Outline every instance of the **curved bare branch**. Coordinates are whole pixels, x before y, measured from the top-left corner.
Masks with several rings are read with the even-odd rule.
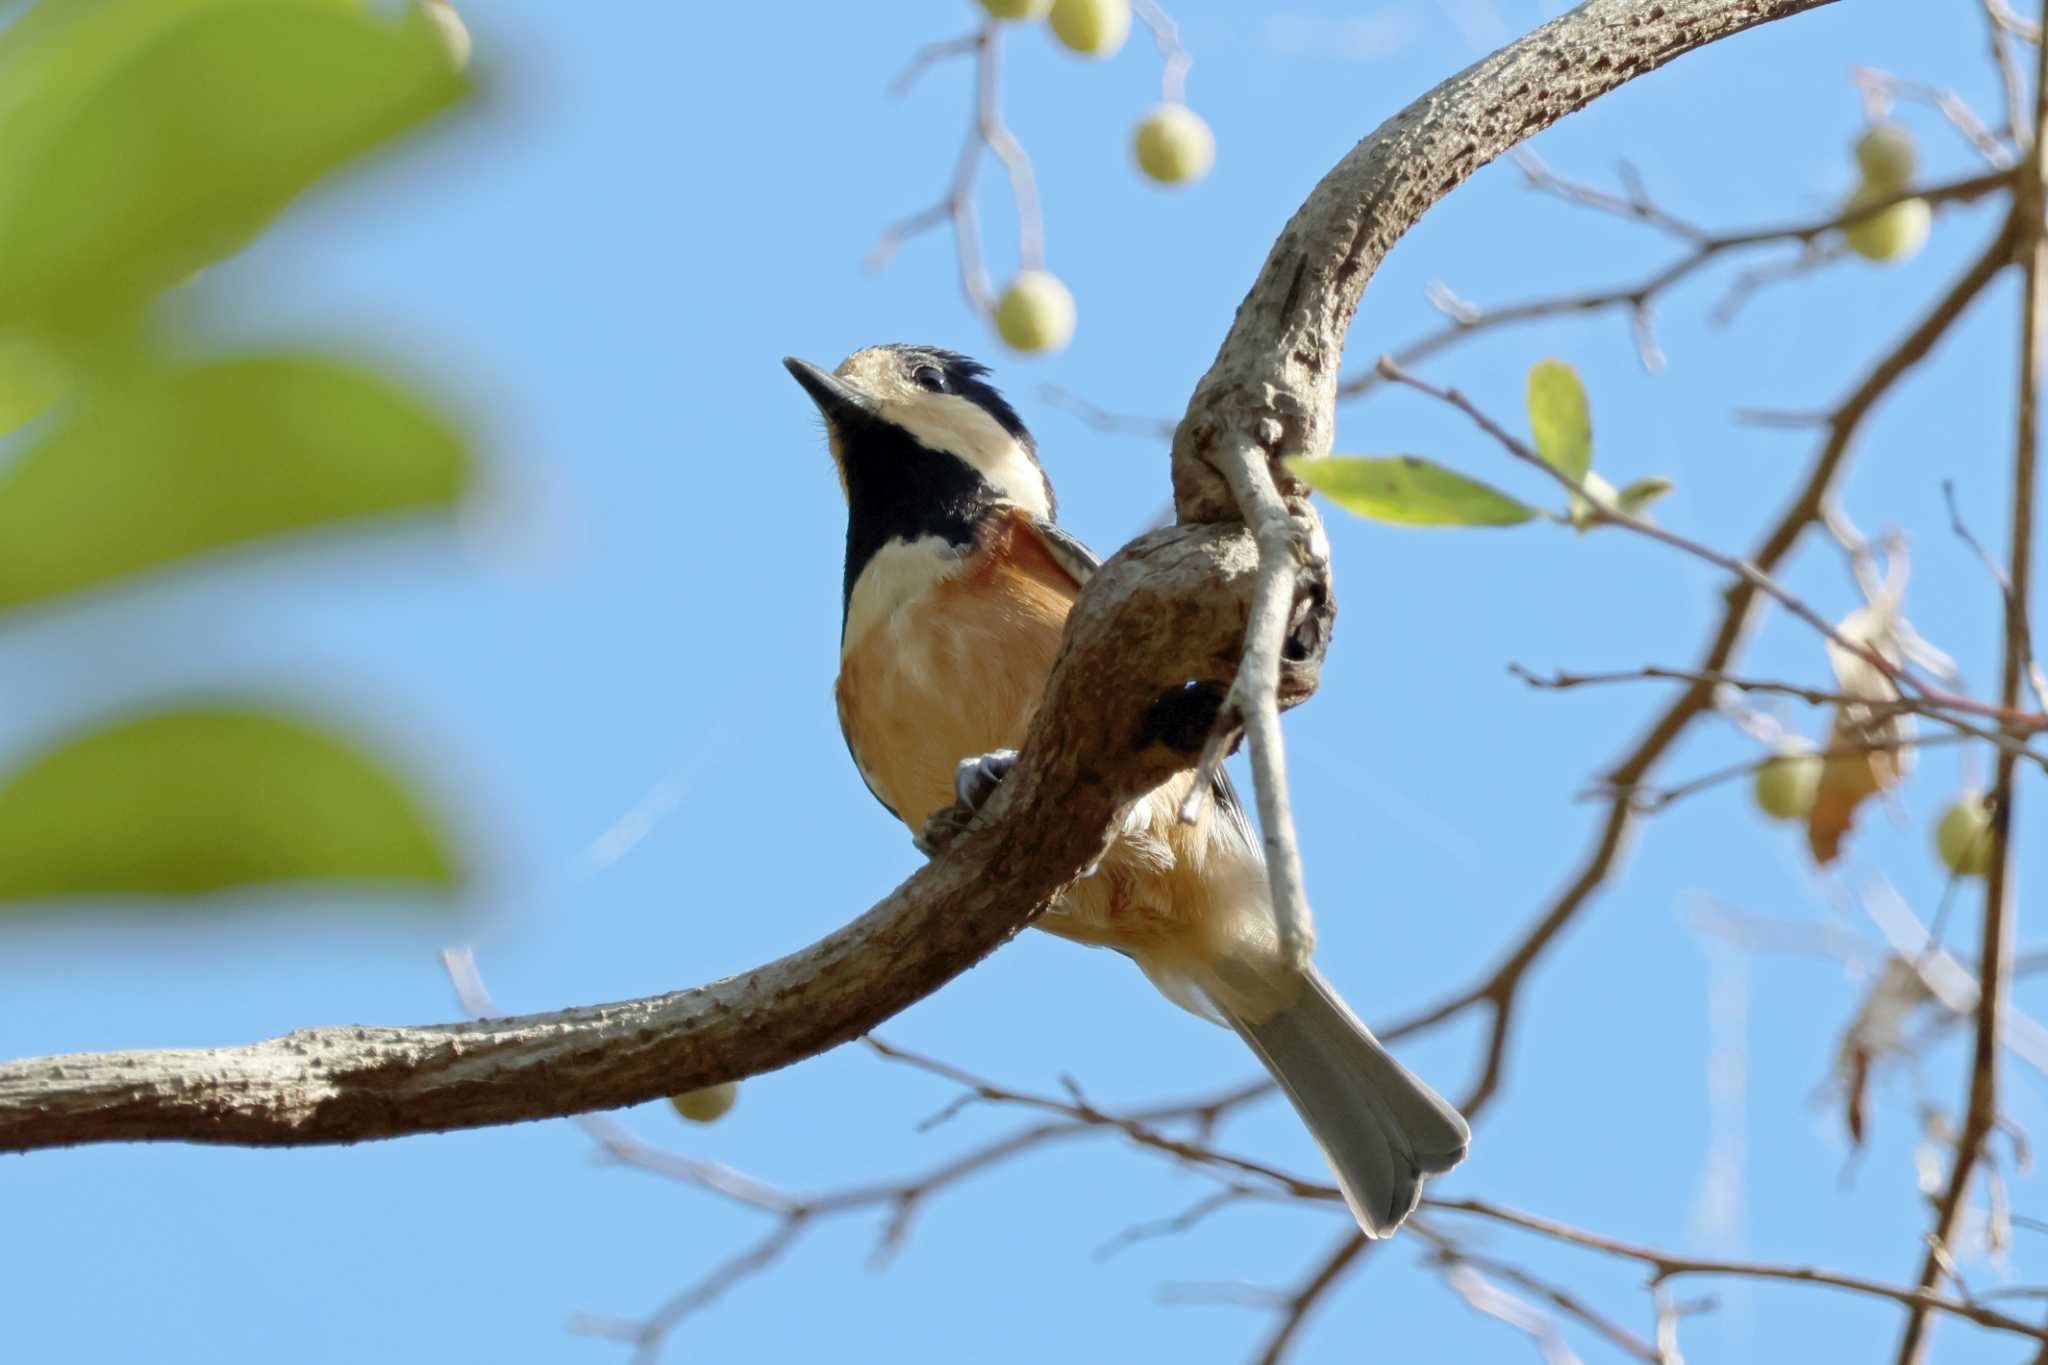
[[[1176,434],[1173,476],[1182,528],[1151,534],[1123,550],[1084,592],[1024,754],[978,829],[854,923],[802,951],[738,977],[651,999],[483,1022],[411,1028],[316,1028],[244,1047],[43,1057],[0,1066],[0,1151],[143,1138],[274,1146],[351,1141],[543,1118],[628,1104],[781,1067],[859,1034],[951,979],[1008,938],[1101,851],[1123,805],[1195,759],[1200,737],[1162,742],[1158,702],[1188,680],[1233,678],[1251,620],[1253,597],[1295,619],[1301,596],[1323,589],[1319,527],[1281,467],[1254,470],[1258,461],[1328,449],[1342,341],[1367,280],[1396,238],[1481,164],[1614,87],[1704,44],[1830,0],[1591,0],[1440,85],[1362,141],[1317,187],[1280,236]],[[1265,649],[1263,675],[1237,680],[1233,696],[1298,700],[1313,688],[1315,658],[1285,661]],[[1295,524],[1294,553],[1258,559],[1243,522],[1269,525],[1283,509]],[[1262,774],[1277,774],[1277,745],[1259,760]]]

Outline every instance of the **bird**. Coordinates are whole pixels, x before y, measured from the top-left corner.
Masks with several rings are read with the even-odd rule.
[[[841,650],[835,697],[846,745],[867,788],[919,841],[933,816],[987,799],[1014,757],[1049,677],[1073,602],[1101,561],[1057,524],[1055,495],[1029,430],[977,360],[935,346],[892,344],[858,349],[832,371],[790,356],[783,364],[817,406],[847,507]],[[1449,1170],[1464,1157],[1471,1137],[1462,1115],[1382,1047],[1313,963],[1298,966],[1281,952],[1260,839],[1221,770],[1191,823],[1180,812],[1195,774],[1179,774],[1134,803],[1100,861],[1065,889],[1035,923],[1063,939],[1122,951],[1171,1002],[1236,1032],[1279,1085],[1323,1153],[1362,1232],[1388,1237],[1418,1204],[1423,1178]]]

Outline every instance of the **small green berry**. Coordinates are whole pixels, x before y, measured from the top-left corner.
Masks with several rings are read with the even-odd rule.
[[[1158,105],[1138,126],[1135,138],[1136,157],[1142,170],[1150,179],[1165,184],[1185,184],[1201,179],[1211,169],[1215,154],[1214,136],[1205,121],[1184,105],[1176,103]]]
[[[1911,135],[1899,124],[1886,122],[1875,125],[1860,137],[1855,145],[1854,152],[1865,184],[1889,193],[1896,193],[1911,184],[1915,168],[1915,148]]]
[[[1122,47],[1130,31],[1132,16],[1129,0],[1055,0],[1049,16],[1050,28],[1059,41],[1078,54],[1094,57],[1111,56]]]
[[[679,1115],[688,1121],[706,1124],[714,1122],[723,1117],[734,1107],[739,1091],[739,1082],[728,1082],[669,1097],[669,1101]]]
[[[1041,270],[1021,271],[999,298],[994,318],[999,337],[1015,349],[1029,352],[1058,351],[1067,345],[1076,327],[1077,309],[1072,294],[1056,276]]]
[[[1821,780],[1824,761],[1818,754],[1798,749],[1784,749],[1769,759],[1756,772],[1753,787],[1754,802],[1765,814],[1775,819],[1796,821],[1806,819],[1813,807]]]
[[[1993,850],[1991,813],[1982,794],[1967,791],[1944,811],[1935,827],[1935,845],[1939,858],[1952,874],[1961,877],[1987,877],[1991,869]]]
[[[1054,0],[980,0],[982,7],[991,17],[1001,20],[1036,20],[1044,18],[1052,8]]]
[[[1843,230],[1845,240],[1852,250],[1872,261],[1883,263],[1902,262],[1917,254],[1928,240],[1931,224],[1931,208],[1925,199],[1915,197],[1900,201],[1887,208],[1846,225]],[[1850,211],[1884,200],[1897,191],[1866,184],[1852,195],[1846,207]]]

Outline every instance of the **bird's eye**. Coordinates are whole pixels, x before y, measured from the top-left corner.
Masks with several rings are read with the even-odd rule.
[[[936,393],[946,392],[946,379],[942,370],[933,365],[920,365],[913,373],[913,381],[925,390]]]

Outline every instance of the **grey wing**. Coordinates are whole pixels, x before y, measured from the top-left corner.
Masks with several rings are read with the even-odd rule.
[[[1078,586],[1085,584],[1102,562],[1086,544],[1053,522],[1034,518],[1032,525],[1048,553],[1060,567],[1072,577]],[[1251,823],[1247,812],[1227,774],[1219,768],[1211,790],[1217,814],[1254,854],[1263,857],[1262,844]]]
[[[1050,557],[1073,579],[1077,586],[1085,585],[1102,562],[1083,542],[1051,521],[1033,518],[1031,525]]]
[[[1251,823],[1248,814],[1227,774],[1219,768],[1212,787],[1217,817],[1243,840],[1243,844],[1263,863],[1263,844]]]

